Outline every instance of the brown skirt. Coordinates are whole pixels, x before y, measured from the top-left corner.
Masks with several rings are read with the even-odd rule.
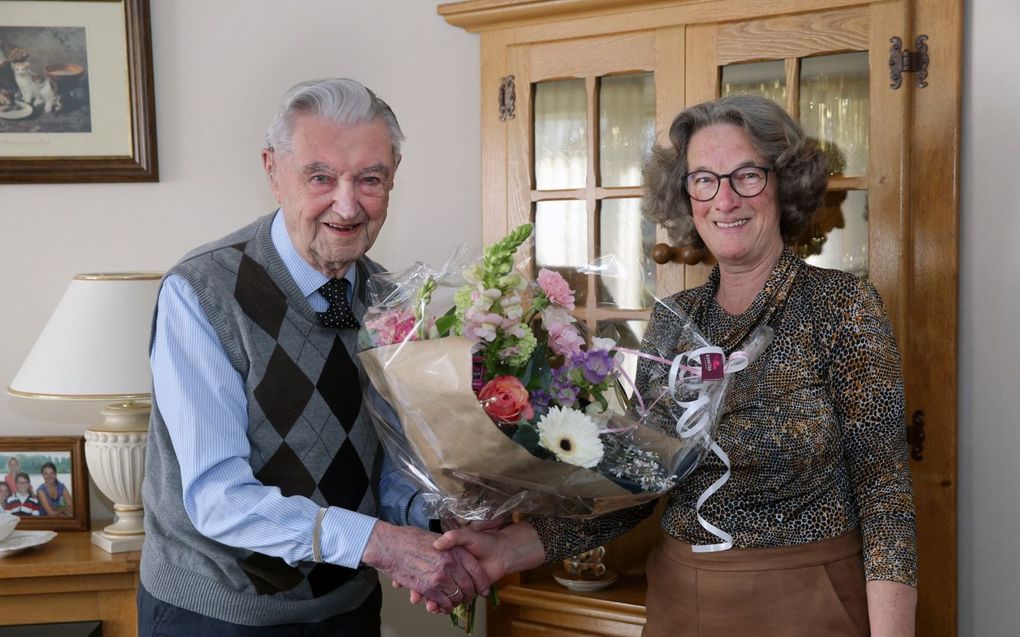
[[[646,601],[647,619],[642,637],[857,637],[870,635],[860,533],[856,532],[816,542],[780,548],[739,549],[710,553],[694,553],[690,546],[667,536],[649,555],[647,566],[648,588]]]

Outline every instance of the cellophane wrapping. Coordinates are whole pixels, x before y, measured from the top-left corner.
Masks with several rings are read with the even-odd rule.
[[[666,493],[701,461],[710,446],[732,371],[724,368],[716,380],[701,378],[702,360],[684,353],[710,347],[693,323],[668,299],[657,300],[662,309],[678,316],[671,329],[650,330],[639,355],[606,338],[586,338],[573,317],[573,294],[563,277],[544,269],[531,281],[514,267],[514,254],[532,230],[524,225],[475,260],[458,253],[439,269],[419,263],[402,272],[377,274],[369,281],[370,303],[359,336],[359,355],[367,382],[379,393],[365,403],[391,462],[421,489],[431,515],[482,521],[512,512],[571,517],[590,517],[641,504]],[[635,388],[623,365],[625,356],[643,356],[645,364],[659,367],[646,387]],[[756,334],[751,359],[768,344],[769,334]]]

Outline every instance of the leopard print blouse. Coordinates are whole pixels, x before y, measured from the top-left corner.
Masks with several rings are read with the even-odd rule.
[[[703,287],[681,291],[665,304],[657,304],[641,349],[670,359],[685,348],[664,352],[654,347],[665,335],[679,334],[683,320],[667,308],[672,305],[689,315],[708,341],[731,353],[761,324],[773,327],[775,339],[758,359],[733,377],[716,433],[718,443],[729,457],[733,472],[728,482],[702,505],[701,516],[734,536],[735,547],[779,547],[820,540],[862,529],[866,579],[894,581],[916,586],[915,518],[904,423],[904,396],[898,349],[880,297],[871,283],[846,273],[809,266],[787,248],[749,310],[738,316],[729,315],[713,300],[720,281],[717,267]],[[602,543],[624,532],[651,513],[652,504],[589,520],[572,520],[532,517],[550,562]],[[684,543],[708,544],[720,541],[698,524],[695,507],[698,496],[724,473],[724,465],[710,453],[696,470],[672,490],[662,522],[663,530]],[[662,364],[641,360],[636,383],[641,390],[664,385],[668,369]],[[664,428],[671,428],[676,415],[659,417]]]

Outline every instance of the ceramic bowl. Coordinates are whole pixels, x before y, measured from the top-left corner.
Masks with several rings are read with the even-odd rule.
[[[20,520],[18,516],[0,510],[0,542],[6,539],[14,530]]]

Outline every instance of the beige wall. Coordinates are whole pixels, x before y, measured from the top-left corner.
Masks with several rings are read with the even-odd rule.
[[[273,207],[257,160],[263,130],[281,92],[296,80],[341,74],[364,80],[394,106],[408,137],[389,219],[372,255],[394,268],[415,259],[438,262],[453,246],[479,238],[479,99],[477,38],[445,24],[435,13],[435,1],[389,0],[374,3],[322,0],[283,3],[276,0],[156,0],[152,3],[161,180],[158,184],[117,185],[0,186],[0,262],[6,275],[0,282],[0,384],[7,385],[75,272],[166,268],[187,249],[239,226]],[[1020,250],[1020,181],[1015,177],[1016,149],[1020,147],[1020,79],[1008,68],[1020,55],[1015,33],[1020,11],[1014,0],[967,0],[961,232],[959,475],[960,636],[1011,636],[1020,622],[1018,573],[1020,569],[1020,478],[1017,383]],[[0,395],[0,433],[5,435],[80,434],[84,424],[98,418],[98,407],[41,404]],[[420,609],[409,609],[396,591],[387,595],[384,630],[389,637],[452,634],[445,618],[426,617]]]
[[[1020,459],[1020,283],[1020,181],[1014,173],[1020,141],[1020,79],[1015,71],[1020,52],[1017,36],[1020,23],[1020,5],[1014,0],[968,0],[965,27],[960,275],[959,406],[958,482],[959,486],[959,634],[964,637],[1002,637],[1020,635]]]

